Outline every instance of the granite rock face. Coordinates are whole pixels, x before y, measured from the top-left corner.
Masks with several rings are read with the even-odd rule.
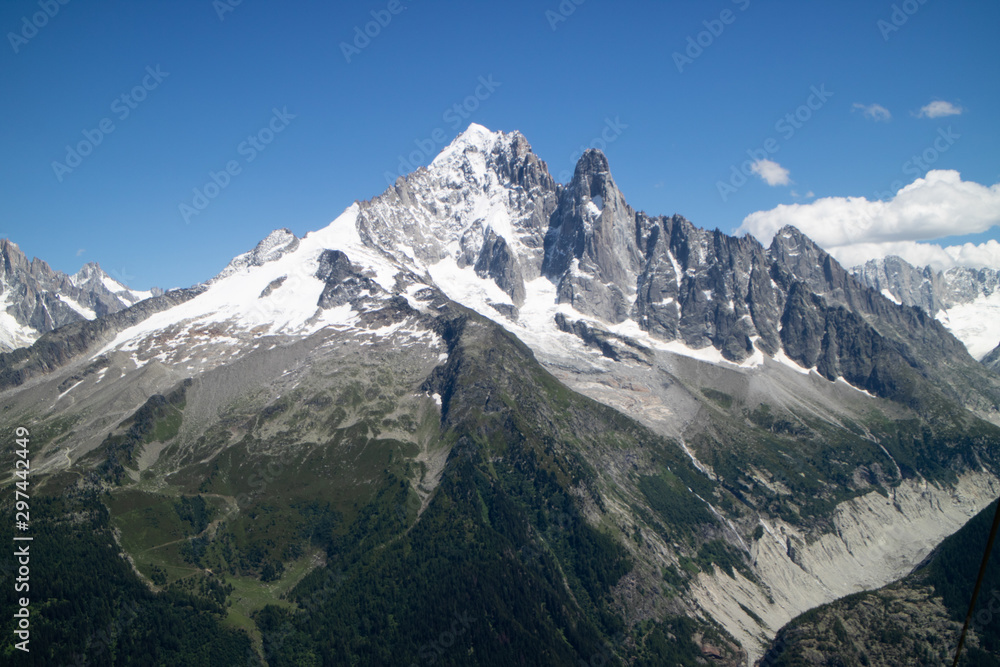
[[[360,310],[364,298],[383,292],[382,288],[371,278],[362,274],[351,262],[345,253],[339,250],[325,250],[320,256],[316,277],[324,281],[325,285],[317,304],[321,309],[333,308],[348,304],[356,305]]]
[[[525,289],[523,275],[518,259],[511,251],[504,238],[496,235],[494,231],[490,228],[474,268],[479,277],[490,278],[505,292],[510,296],[515,306],[523,305],[525,297]]]
[[[639,219],[645,256],[643,269],[637,280],[639,288],[635,306],[635,317],[641,327],[666,340],[678,339],[694,349],[712,346],[720,350],[726,359],[740,361],[753,354],[755,339],[765,353],[772,354],[779,349],[777,326],[781,296],[774,287],[769,274],[770,261],[763,247],[753,238],[735,238],[716,231],[701,230],[679,215],[650,219],[640,214]]]
[[[447,258],[454,260],[459,267],[472,266],[498,280],[502,289],[512,295],[523,292],[523,281],[537,278],[542,271],[543,238],[557,204],[559,190],[543,162],[532,151],[526,139],[517,132],[499,137],[474,125],[466,134],[466,141],[453,144],[429,166],[397,180],[396,185],[370,201],[361,203],[356,229],[365,244],[397,258],[431,266]]]
[[[545,260],[543,274],[558,282],[559,301],[573,305],[579,311],[613,323],[624,321],[629,315],[629,307],[636,290],[635,277],[642,268],[642,256],[637,245],[636,214],[625,202],[610,173],[607,160],[602,152],[592,149],[585,152],[578,162],[572,182],[560,193],[559,204],[552,216],[545,238]]]

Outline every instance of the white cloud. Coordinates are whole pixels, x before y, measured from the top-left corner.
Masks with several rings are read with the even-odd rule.
[[[78,257],[83,255],[86,251],[84,248],[81,248],[77,250],[76,255]]]
[[[887,121],[891,118],[891,114],[889,110],[883,106],[876,103],[869,105],[865,105],[861,103],[854,103],[851,110],[861,110],[866,118],[877,121]]]
[[[993,241],[977,246],[970,244],[945,248],[935,244],[917,243],[949,236],[980,233],[1000,224],[1000,183],[989,187],[961,180],[960,173],[952,170],[934,170],[900,190],[888,201],[871,201],[862,197],[825,197],[807,204],[780,205],[768,211],[758,211],[747,216],[736,232],[753,234],[766,245],[782,226],[793,225],[814,240],[847,266],[890,254],[897,254],[918,265],[930,264],[940,269],[955,265],[1000,267],[1000,245]]]
[[[918,117],[935,118],[944,117],[954,115],[959,115],[965,110],[947,101],[938,100],[930,103],[921,108]]]
[[[751,166],[751,171],[761,177],[769,186],[787,185],[791,182],[789,176],[789,171],[776,162],[766,159],[762,159],[754,162]]]
[[[938,244],[909,241],[882,243],[860,244],[833,248],[831,254],[844,266],[848,268],[862,264],[871,259],[894,255],[901,257],[912,265],[919,267],[930,265],[935,271],[941,271],[957,266],[976,268],[1000,268],[1000,244],[994,239],[978,245],[968,244],[944,247]]]

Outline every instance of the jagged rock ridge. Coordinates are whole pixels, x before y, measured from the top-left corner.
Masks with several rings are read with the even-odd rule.
[[[109,276],[95,263],[88,263],[76,274],[72,276],[53,270],[42,260],[35,258],[29,262],[24,254],[16,244],[6,239],[0,239],[0,304],[3,308],[0,318],[0,350],[9,350],[28,345],[45,333],[70,323],[104,317],[117,312],[142,300],[163,293],[157,289],[147,292],[131,290]]]

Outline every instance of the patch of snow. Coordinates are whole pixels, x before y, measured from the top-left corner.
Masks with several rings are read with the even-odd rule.
[[[877,398],[873,394],[850,383],[840,375],[835,381],[851,388],[872,398]]]
[[[91,320],[96,319],[96,313],[91,309],[80,304],[73,299],[63,294],[57,294],[56,297],[86,319]]]
[[[500,133],[495,133],[476,123],[472,123],[465,131],[454,140],[431,162],[431,166],[439,166],[448,162],[456,157],[460,157],[466,150],[470,148],[481,153],[489,153],[500,137]]]
[[[896,304],[900,306],[902,302],[886,288],[883,288],[881,291],[882,296]]]
[[[13,349],[28,346],[40,337],[41,333],[30,326],[20,324],[14,316],[7,312],[11,294],[10,290],[5,290],[0,299],[0,345]]]
[[[102,283],[104,287],[114,294],[127,290],[126,286],[106,275],[102,276]]]
[[[970,355],[977,360],[981,360],[1000,343],[1000,289],[987,296],[980,295],[972,302],[955,306],[947,310],[938,312],[937,319],[957,338],[964,343]]]
[[[510,244],[513,244],[517,239],[514,233],[510,218],[509,212],[505,206],[500,206],[494,205],[490,207],[485,220],[484,229],[492,229],[497,236],[502,237]]]
[[[481,313],[487,314],[493,309],[489,306],[489,302],[513,305],[510,296],[496,285],[494,281],[477,276],[472,266],[460,268],[454,258],[448,257],[433,265],[426,268],[434,282],[448,297]]]
[[[66,395],[75,388],[84,382],[84,380],[79,380],[57,396],[56,402]]]
[[[808,375],[816,369],[808,369],[800,365],[789,357],[782,348],[773,356],[773,360],[801,374]]]
[[[128,294],[132,301],[136,303],[145,299],[152,298],[153,294],[151,290],[147,290],[143,291],[141,290],[127,289],[126,292]]]
[[[683,274],[681,268],[679,264],[671,252],[668,249],[667,254],[673,268],[675,275],[676,284],[678,289],[678,293],[680,292],[683,278]]]

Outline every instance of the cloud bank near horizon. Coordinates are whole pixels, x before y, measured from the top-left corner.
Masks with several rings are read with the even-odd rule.
[[[769,210],[750,213],[735,232],[742,234],[751,234],[767,245],[779,229],[786,225],[795,226],[829,252],[845,266],[850,267],[875,258],[897,255],[916,266],[931,265],[936,271],[958,266],[1000,268],[1000,243],[993,239],[984,243],[946,246],[928,242],[947,237],[981,233],[1000,225],[1000,183],[990,186],[962,180],[959,172],[952,170],[933,170],[901,189],[888,201],[870,200],[863,197],[826,197],[804,204],[783,204]]]

